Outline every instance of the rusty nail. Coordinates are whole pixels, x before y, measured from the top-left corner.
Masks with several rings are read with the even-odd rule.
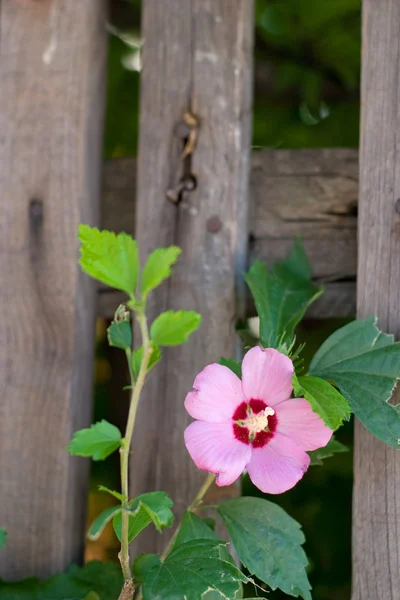
[[[207,229],[209,232],[214,234],[219,232],[222,228],[222,223],[219,217],[217,216],[211,216],[207,221],[206,225]]]

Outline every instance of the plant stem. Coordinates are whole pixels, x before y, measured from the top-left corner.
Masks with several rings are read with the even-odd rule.
[[[147,320],[144,314],[140,313],[137,317],[141,332],[143,348],[143,354],[139,373],[135,384],[134,379],[132,365],[132,354],[130,350],[126,351],[128,362],[132,388],[130,404],[127,425],[124,439],[120,449],[121,465],[121,493],[128,499],[129,495],[129,456],[139,400],[145,381],[147,370],[152,349],[150,343]],[[123,508],[127,509],[122,511],[121,547],[119,558],[125,582],[120,598],[130,600],[133,596],[133,580],[130,566],[129,547],[129,525],[128,500],[124,500]]]
[[[215,480],[216,475],[210,472],[196,495],[191,504],[188,506],[187,511],[193,511],[197,509],[202,501],[209,488]],[[170,552],[176,539],[179,529],[179,525],[175,530],[173,535],[161,556],[161,561],[164,561]]]

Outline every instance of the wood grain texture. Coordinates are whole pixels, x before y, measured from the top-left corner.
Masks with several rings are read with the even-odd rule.
[[[270,264],[286,255],[295,237],[300,234],[312,265],[315,280],[325,284],[326,292],[311,308],[308,314],[311,318],[350,317],[355,315],[356,307],[355,283],[357,264],[358,153],[354,150],[331,149],[327,150],[268,151],[252,152],[251,167],[249,201],[249,260],[262,259]],[[103,208],[103,226],[114,231],[126,231],[134,235],[136,160],[127,158],[110,160],[104,165]],[[122,294],[101,287],[99,309],[101,314],[111,318],[118,302],[123,300]],[[247,312],[253,311],[249,295],[247,299]]]
[[[400,156],[399,143],[400,121],[399,107],[400,99],[399,77],[400,67],[400,3],[396,0],[363,0],[362,118],[360,154],[360,196],[358,290],[358,315],[362,318],[376,313],[380,329],[400,336],[400,218],[395,209],[395,204],[400,195]],[[397,600],[400,596],[400,452],[386,446],[365,430],[361,424],[357,422],[355,444],[355,478],[353,502],[353,587],[352,600]],[[398,391],[393,400],[400,400]]]
[[[100,199],[101,149],[106,46],[105,3],[101,0],[59,0],[24,3],[2,0],[0,11],[0,182],[1,196],[0,219],[0,278],[3,284],[0,296],[0,375],[1,387],[0,410],[0,523],[8,529],[8,546],[0,561],[0,576],[9,579],[34,575],[47,576],[82,558],[87,497],[88,461],[67,456],[66,446],[74,431],[90,423],[94,339],[95,291],[88,278],[81,275],[77,264],[78,246],[76,233],[79,222],[97,223]]]
[[[174,500],[178,517],[196,493],[206,474],[195,468],[184,446],[182,432],[190,420],[183,408],[184,395],[191,389],[195,375],[208,363],[235,352],[234,317],[239,305],[236,283],[245,263],[247,244],[247,193],[250,146],[252,72],[253,4],[252,0],[148,0],[143,4],[144,65],[141,89],[141,110],[136,233],[143,257],[156,246],[178,244],[184,252],[172,279],[153,295],[150,310],[151,317],[168,308],[194,309],[202,313],[204,320],[200,329],[183,348],[165,349],[163,362],[156,367],[147,384],[135,431],[131,469],[132,493],[165,488]],[[201,124],[198,142],[192,161],[192,170],[198,181],[197,190],[184,196],[178,207],[167,201],[164,194],[182,175],[182,142],[174,136],[173,131],[184,110],[190,108],[196,97]],[[134,546],[141,551],[154,551],[165,544],[166,535],[147,534]],[[221,221],[220,231],[210,232],[209,220],[217,218]]]

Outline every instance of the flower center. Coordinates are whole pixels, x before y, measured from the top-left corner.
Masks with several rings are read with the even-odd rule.
[[[264,430],[268,430],[268,418],[275,415],[275,411],[271,407],[267,407],[258,414],[251,413],[243,423],[243,424],[249,431],[252,436]]]
[[[252,445],[253,447],[258,448],[265,446],[273,436],[277,425],[277,418],[274,409],[268,406],[263,400],[255,399],[251,399],[248,403],[244,402],[238,406],[233,415],[233,431],[236,438],[243,443]]]

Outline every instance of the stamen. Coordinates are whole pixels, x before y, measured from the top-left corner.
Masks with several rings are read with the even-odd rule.
[[[257,414],[251,414],[246,420],[244,424],[248,429],[250,433],[255,435],[262,431],[268,430],[268,417],[275,415],[275,411],[271,407],[267,407]]]

